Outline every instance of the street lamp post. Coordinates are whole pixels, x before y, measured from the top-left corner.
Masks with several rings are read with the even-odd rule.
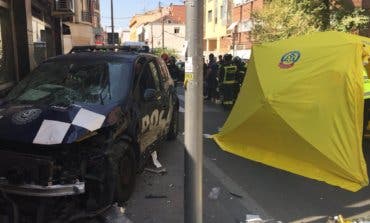
[[[203,194],[202,190],[203,164],[203,83],[203,7],[203,0],[186,0],[186,37],[188,44],[186,63],[185,68],[186,72],[185,89],[185,145],[186,149],[185,154],[185,210],[185,222],[190,223],[203,223]]]
[[[112,34],[112,44],[115,44],[114,29],[114,19],[113,4],[113,0],[111,0],[111,20]]]

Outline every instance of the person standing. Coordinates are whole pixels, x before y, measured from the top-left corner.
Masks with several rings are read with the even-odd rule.
[[[208,67],[207,67],[208,65],[206,64],[205,57],[203,57],[203,81],[204,79],[203,84],[203,93],[204,99],[208,99],[208,92],[207,77],[207,71]]]
[[[214,54],[210,54],[209,57],[209,62],[207,68],[207,77],[206,77],[208,97],[210,100],[215,101],[217,98],[217,94],[216,90],[217,86],[217,81],[218,65],[215,58]]]
[[[221,66],[223,62],[223,57],[224,56],[220,55],[218,57],[218,62],[217,62],[219,66]]]
[[[179,81],[180,71],[177,65],[176,64],[176,58],[174,56],[170,56],[168,61],[167,66],[169,70],[170,74],[172,78],[175,82],[176,84]]]
[[[237,66],[234,65],[232,61],[232,55],[230,54],[226,54],[224,58],[224,61],[220,68],[218,73],[219,83],[219,89],[221,101],[222,104],[226,106],[232,106],[234,103],[236,99],[236,95],[239,83],[238,84],[237,75],[237,70],[238,72]]]

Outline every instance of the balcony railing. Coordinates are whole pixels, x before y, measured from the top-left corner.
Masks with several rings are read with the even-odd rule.
[[[84,22],[88,22],[92,23],[92,14],[88,11],[82,11],[81,14],[81,20]]]
[[[100,27],[97,27],[93,29],[95,35],[101,35],[102,34],[104,30]]]

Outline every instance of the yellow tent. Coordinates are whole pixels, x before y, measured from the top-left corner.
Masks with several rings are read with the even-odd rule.
[[[370,39],[348,34],[336,32],[323,32],[260,45],[253,46],[251,61],[248,66],[248,72],[236,103],[227,121],[219,133],[213,137],[223,150],[236,154],[240,156],[300,175],[329,183],[351,191],[356,191],[368,184],[367,168],[362,151],[362,137],[364,101],[363,64],[364,60],[368,60],[368,54],[370,46]]]

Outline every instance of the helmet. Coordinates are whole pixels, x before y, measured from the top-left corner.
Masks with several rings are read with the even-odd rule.
[[[166,63],[168,61],[169,57],[169,55],[165,53],[164,52],[161,56],[161,57]]]
[[[239,56],[235,56],[237,57],[234,57],[232,61],[233,61],[234,64],[241,64],[242,61],[240,57]]]
[[[230,54],[225,54],[224,56],[224,60],[227,61],[232,61],[232,55]]]

